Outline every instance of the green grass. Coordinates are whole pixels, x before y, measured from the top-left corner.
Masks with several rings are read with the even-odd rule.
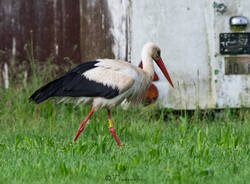
[[[37,105],[28,102],[29,95],[42,84],[42,80],[35,79],[27,83],[12,84],[8,90],[0,89],[0,183],[44,183],[48,184],[61,183],[248,183],[250,179],[250,114],[249,109],[232,110],[228,109],[219,112],[211,111],[189,113],[184,111],[178,113],[165,109],[159,110],[154,106],[142,107],[125,111],[118,107],[112,110],[113,117],[117,134],[124,146],[119,148],[110,134],[107,127],[108,125],[106,111],[101,109],[94,114],[75,144],[71,143],[79,125],[90,109],[90,107],[79,106],[75,107],[67,104],[56,104],[53,100]]]

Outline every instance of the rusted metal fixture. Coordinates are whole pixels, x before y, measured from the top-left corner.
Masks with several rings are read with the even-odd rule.
[[[227,6],[223,3],[219,3],[215,2],[214,1],[213,6],[216,10],[216,12],[221,13],[219,14],[224,14],[227,10]]]

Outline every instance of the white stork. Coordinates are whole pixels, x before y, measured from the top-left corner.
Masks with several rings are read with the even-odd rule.
[[[50,82],[33,93],[29,100],[38,104],[46,100],[51,97],[63,97],[61,101],[73,101],[77,103],[91,104],[92,108],[86,117],[80,125],[74,139],[74,143],[76,141],[79,135],[83,130],[85,125],[95,110],[104,107],[107,109],[109,125],[109,130],[120,147],[121,145],[117,137],[112,122],[111,117],[110,108],[120,104],[124,101],[129,104],[136,105],[142,101],[147,91],[153,80],[154,72],[153,60],[155,61],[172,87],[174,87],[169,75],[160,56],[161,52],[159,47],[152,43],[148,43],[143,46],[141,57],[143,64],[143,69],[142,69],[124,61],[109,59],[100,59],[83,63],[70,70],[60,77]]]

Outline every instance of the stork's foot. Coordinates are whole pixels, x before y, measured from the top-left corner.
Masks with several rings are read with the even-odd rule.
[[[110,111],[111,110],[107,109],[108,114],[108,118],[109,126],[108,127],[110,132],[114,138],[116,142],[119,147],[123,146],[123,143],[122,145],[116,135],[115,130],[113,127],[113,125]]]
[[[86,122],[86,118],[85,121],[83,121],[80,125],[74,138],[74,142],[75,142],[82,131],[83,131],[87,121]]]
[[[119,147],[124,145],[122,144],[121,144],[117,136],[116,137],[115,129],[112,127],[110,128],[109,129],[110,132],[114,138],[116,142]]]
[[[81,124],[77,131],[76,135],[75,135],[73,143],[74,142],[75,142],[82,131],[83,131],[84,127],[85,126],[81,127]]]

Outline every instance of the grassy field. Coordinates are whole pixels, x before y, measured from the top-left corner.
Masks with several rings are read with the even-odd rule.
[[[155,106],[142,107],[125,111],[118,107],[112,111],[114,121],[117,134],[124,146],[119,149],[108,130],[106,110],[97,111],[87,124],[85,129],[75,144],[71,143],[80,123],[91,108],[81,106],[75,107],[71,105],[60,104],[50,101],[37,105],[28,102],[28,96],[43,82],[35,78],[27,84],[24,80],[17,85],[11,84],[8,90],[0,89],[0,183],[45,183],[49,184],[62,183],[248,183],[250,179],[250,114],[249,109],[213,111],[175,112],[164,109],[160,110]]]

